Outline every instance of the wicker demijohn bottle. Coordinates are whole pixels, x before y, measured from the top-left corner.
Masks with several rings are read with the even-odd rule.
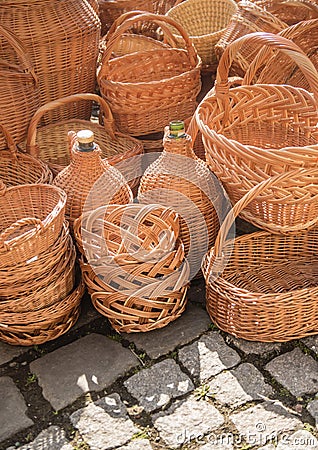
[[[70,131],[68,135],[71,154],[71,163],[61,171],[56,177],[52,183],[60,187],[67,193],[66,216],[72,226],[74,220],[82,214],[82,211],[92,210],[98,207],[109,204],[125,204],[131,202],[133,198],[131,190],[122,174],[114,167],[101,157],[101,151],[98,145],[94,141],[94,133],[90,130],[81,130],[76,134]]]
[[[173,121],[165,130],[163,142],[163,150],[158,159],[149,165],[141,179],[138,194],[138,200],[142,203],[156,203],[166,206],[172,206],[180,215],[180,237],[184,244],[187,257],[191,271],[190,276],[193,277],[199,274],[202,258],[213,243],[219,228],[219,222],[218,215],[221,196],[221,191],[216,179],[207,167],[206,163],[197,157],[192,148],[192,139],[185,131],[183,121]]]

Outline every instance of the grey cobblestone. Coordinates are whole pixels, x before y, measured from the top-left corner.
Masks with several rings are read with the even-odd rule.
[[[294,350],[277,357],[270,361],[264,368],[269,371],[273,377],[295,396],[298,397],[307,394],[313,394],[318,392],[318,362],[314,360],[311,356],[304,354],[299,348],[295,348]]]
[[[36,437],[34,441],[19,448],[19,450],[72,450],[74,449],[65,436],[65,431],[56,426],[52,426],[45,430],[44,430]],[[15,450],[17,447],[10,447],[6,450]]]
[[[129,369],[139,364],[138,360],[129,350],[122,347],[119,343],[99,334],[90,334],[70,344],[60,348],[36,360],[30,364],[31,371],[37,375],[39,383],[43,390],[43,395],[51,404],[57,410],[61,409],[72,403],[82,395],[90,391],[99,391],[105,388],[116,380],[119,376],[123,376]]]
[[[235,345],[235,346],[246,354],[250,355],[251,354],[265,356],[275,351],[279,351],[281,347],[281,343],[269,343],[249,341],[235,337],[228,334],[227,338],[227,342]]]
[[[205,444],[198,449],[200,450],[234,450],[234,448],[232,444],[228,443],[220,442],[222,443],[209,443]]]
[[[307,408],[309,412],[313,417],[314,418],[316,423],[316,427],[318,428],[318,399],[316,399],[312,401],[307,405]]]
[[[27,351],[29,349],[25,347],[14,346],[11,346],[5,343],[1,342],[0,343],[0,366],[10,361],[14,358]]]
[[[117,393],[105,397],[78,410],[72,414],[70,418],[72,423],[79,431],[84,441],[89,445],[91,450],[108,450],[128,443],[135,433],[139,431],[128,416],[125,406]]]
[[[306,430],[299,430],[289,436],[283,436],[282,440],[278,444],[276,450],[318,450],[318,442],[316,438],[312,434]]]
[[[208,334],[203,336],[197,341],[179,350],[178,355],[180,361],[187,370],[196,378],[203,382],[221,372],[222,370],[231,368],[240,362],[240,358],[238,354],[226,344],[218,332],[211,332]]]
[[[176,401],[170,408],[163,412],[153,416],[153,422],[161,437],[170,448],[177,448],[184,444],[197,443],[198,446],[203,440],[203,436],[218,428],[224,423],[224,419],[221,413],[211,404],[203,400],[199,401],[192,397],[185,400]]]
[[[302,340],[302,341],[304,344],[318,355],[318,335],[316,336],[311,336]]]
[[[149,412],[153,411],[164,406],[172,399],[183,395],[191,391],[194,387],[192,382],[181,370],[174,360],[168,359],[152,366],[151,368],[142,370],[125,381],[124,384],[131,395],[136,398],[144,409]]]

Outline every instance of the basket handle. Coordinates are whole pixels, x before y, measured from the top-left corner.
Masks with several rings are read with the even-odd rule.
[[[141,21],[149,21],[158,24],[160,27],[163,24],[169,24],[177,30],[185,42],[185,47],[188,54],[190,63],[193,68],[197,65],[198,57],[195,49],[188,34],[183,27],[170,17],[162,15],[143,12],[145,13],[140,13],[129,18],[114,31],[112,35],[108,34],[108,43],[103,55],[98,76],[98,82],[107,74],[108,64],[114,47],[124,33],[134,24]]]
[[[90,93],[80,93],[58,99],[41,106],[34,114],[29,124],[27,136],[26,151],[33,156],[38,157],[39,153],[39,149],[36,143],[37,129],[39,123],[41,119],[46,113],[69,103],[85,100],[90,101],[96,101],[101,106],[103,125],[105,130],[113,140],[115,137],[115,130],[114,119],[110,108],[108,104],[101,96]]]
[[[11,225],[3,231],[0,235],[0,247],[8,251],[12,245],[21,244],[28,239],[33,235],[39,231],[43,230],[44,228],[43,224],[41,220],[37,218],[23,218],[18,220]],[[35,227],[22,234],[17,236],[10,239],[10,235],[11,235],[21,229],[28,225],[34,225]]]
[[[2,25],[0,25],[0,34],[11,46],[15,51],[21,63],[21,67],[11,66],[16,68],[18,73],[29,73],[33,77],[35,85],[39,84],[38,83],[38,78],[35,72],[29,55],[22,42],[17,36]]]
[[[7,144],[8,150],[9,150],[13,160],[16,162],[18,161],[17,156],[17,147],[9,131],[4,125],[0,123],[0,130],[4,136],[5,139]],[[0,154],[1,156],[1,151]]]
[[[229,92],[230,88],[228,80],[229,72],[232,62],[240,48],[247,42],[251,45],[265,45],[272,48],[280,50],[292,58],[297,64],[305,76],[309,84],[318,106],[318,75],[317,71],[312,63],[302,50],[292,41],[276,34],[261,32],[256,32],[242,36],[231,43],[225,50],[220,59],[217,71],[215,85],[215,97],[224,111],[223,124],[227,123],[230,106]],[[255,57],[258,61],[261,59]]]

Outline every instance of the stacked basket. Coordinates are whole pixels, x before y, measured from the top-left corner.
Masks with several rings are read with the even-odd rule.
[[[78,317],[80,300],[83,293],[83,286],[75,280],[75,249],[64,218],[66,195],[61,189],[47,184],[37,184],[21,185],[8,188],[1,182],[0,205],[1,214],[0,245],[0,339],[11,344],[20,345],[39,344],[58,337],[65,332],[74,324]]]

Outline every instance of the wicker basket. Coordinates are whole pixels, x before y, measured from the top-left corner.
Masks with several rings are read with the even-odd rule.
[[[7,143],[7,150],[0,150],[0,178],[7,187],[23,184],[44,183],[51,183],[53,178],[52,172],[51,172],[46,164],[31,156],[17,151],[17,148],[11,136],[4,126],[0,124],[0,132],[2,131]]]
[[[193,44],[196,49],[198,54],[202,60],[202,68],[207,69],[214,70],[217,64],[217,58],[214,49],[215,44],[219,41],[222,36],[224,31],[228,25],[232,16],[237,10],[237,3],[233,0],[187,0],[170,9],[167,13],[167,15],[182,25],[188,33]],[[184,42],[180,35],[174,35],[179,45],[183,46]]]
[[[233,240],[226,240],[227,236],[235,217],[254,199],[270,188],[290,183],[290,179],[295,177],[296,184],[300,173],[295,171],[270,178],[253,187],[235,206],[222,225],[214,246],[203,260],[202,269],[206,282],[206,306],[212,321],[221,329],[242,339],[263,342],[277,342],[298,339],[317,333],[318,327],[318,307],[317,298],[318,292],[317,273],[318,267],[317,254],[318,232],[316,228],[306,232],[290,235],[283,235],[260,232],[244,235]],[[303,173],[309,184],[313,181],[309,171],[304,169]],[[315,184],[317,184],[317,172],[312,170]]]
[[[115,330],[119,332],[143,332],[163,327],[180,316],[186,305],[186,295],[189,277],[189,267],[184,258],[183,245],[177,238],[179,228],[178,217],[174,211],[158,205],[146,205],[135,204],[124,206],[113,206],[91,212],[76,221],[75,226],[77,242],[89,259],[88,264],[84,258],[80,261],[84,280],[87,286],[94,306],[99,312],[107,317]]]
[[[255,3],[276,16],[281,20],[290,26],[300,22],[310,20],[318,17],[318,4],[313,0],[257,0]]]
[[[0,236],[0,267],[27,261],[48,249],[57,239],[61,232],[64,220],[66,197],[65,192],[55,186],[44,184],[30,184],[16,186],[7,188],[0,179],[0,209],[1,213]]]
[[[10,31],[0,24],[0,86],[0,123],[4,125],[16,143],[22,142],[26,137],[28,124],[33,114],[39,106],[40,97],[39,94],[38,80],[35,74],[32,63],[21,41]],[[0,139],[0,150],[5,149],[7,142],[1,134]]]
[[[215,91],[203,99],[196,112],[196,120],[203,137],[207,162],[211,169],[223,184],[233,205],[256,184],[269,177],[298,167],[317,168],[318,130],[317,126],[318,112],[318,74],[309,60],[294,43],[278,35],[266,33],[253,33],[238,39],[227,48],[221,59],[218,67]],[[274,190],[268,189],[249,204],[241,214],[242,218],[263,229],[275,232],[284,232],[299,231],[315,225],[318,215],[317,186],[306,184],[307,178],[300,175],[295,185],[294,178],[288,186]],[[306,76],[314,96],[305,90],[287,85],[245,85],[229,88],[228,74],[232,59],[246,40],[255,47],[266,44],[276,49],[279,45],[280,50],[294,58]]]
[[[139,14],[127,20],[119,26],[109,39],[98,73],[98,81],[102,97],[108,101],[113,113],[117,125],[123,132],[137,136],[145,135],[162,131],[167,122],[178,117],[188,117],[192,115],[196,106],[196,99],[201,87],[200,70],[201,62],[187,34],[180,25],[167,16],[148,14]],[[112,52],[117,43],[129,28],[138,21],[168,24],[175,27],[182,36],[186,43],[186,50],[173,48],[167,48],[138,52],[111,59]]]
[[[83,129],[89,129],[93,131],[96,140],[102,152],[102,157],[106,159],[111,165],[115,165],[129,181],[130,186],[133,188],[138,184],[138,178],[140,175],[140,158],[137,157],[143,153],[143,146],[138,140],[119,131],[116,131],[113,117],[107,102],[97,95],[86,93],[74,95],[51,102],[39,109],[32,118],[29,125],[27,140],[25,147],[30,154],[39,158],[47,163],[55,175],[66,167],[70,162],[70,153],[68,147],[67,135],[70,130],[77,132]],[[80,101],[95,101],[100,107],[100,118],[104,125],[95,122],[77,119],[61,120],[53,124],[38,128],[41,119],[47,112],[55,110],[65,104],[74,103]],[[129,164],[124,163],[129,159]]]
[[[60,98],[81,92],[94,92],[96,87],[96,68],[100,35],[100,20],[90,4],[85,0],[8,0],[1,2],[0,15],[0,23],[13,31],[24,43],[33,63],[39,81],[41,105]],[[89,119],[91,114],[91,104],[87,102],[65,105],[61,111],[51,111],[45,119],[47,124],[57,120],[70,118]],[[0,59],[4,56],[0,48]]]
[[[257,32],[268,32],[276,34],[288,26],[287,24],[271,13],[262,8],[255,3],[248,0],[243,0],[238,3],[238,10],[232,17],[228,25],[219,40],[215,46],[215,51],[218,58],[220,58],[227,47],[237,39],[250,33]],[[236,76],[243,76],[250,64],[256,56],[257,52],[252,42],[248,45],[247,41],[237,54],[231,68],[231,75]]]

